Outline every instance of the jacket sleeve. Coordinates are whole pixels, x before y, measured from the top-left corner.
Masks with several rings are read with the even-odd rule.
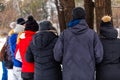
[[[12,57],[14,57],[14,55],[16,47],[16,36],[12,35],[9,37],[9,41],[8,42],[9,44]]]
[[[4,44],[0,52],[0,61],[6,60],[5,59],[5,55],[7,55],[6,52],[5,48],[6,50],[6,45]]]
[[[94,47],[95,57],[96,63],[100,63],[102,61],[103,57],[103,47],[101,42],[97,34],[98,33],[95,33],[94,38]]]
[[[30,45],[29,45],[27,50],[26,53],[25,57],[27,62],[34,62],[34,58],[33,54],[31,50],[31,42]]]
[[[62,62],[63,55],[64,49],[63,51],[64,47],[63,44],[64,46],[63,41],[63,34],[61,34],[58,39],[55,45],[54,50],[54,57],[56,61],[61,62]]]

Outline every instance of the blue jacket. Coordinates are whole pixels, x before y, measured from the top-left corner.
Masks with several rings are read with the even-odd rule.
[[[8,72],[4,64],[4,62],[2,62],[2,70],[3,68],[2,80],[8,80]]]
[[[95,70],[95,65],[96,63],[100,63],[103,57],[103,48],[98,36],[93,30],[89,29],[89,28],[85,20],[83,19],[84,20],[80,20],[80,22],[72,27],[69,28],[64,31],[63,32],[58,39],[54,48],[54,56],[55,60],[61,62],[63,66],[63,80],[94,80]]]
[[[19,34],[15,33],[11,35],[9,40],[11,55],[12,53],[12,59],[14,64],[13,65],[17,67],[22,67],[22,63],[19,61],[15,59],[15,55],[14,55],[16,48],[17,37],[18,35]]]

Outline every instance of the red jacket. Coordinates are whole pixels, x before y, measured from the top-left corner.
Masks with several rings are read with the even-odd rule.
[[[26,51],[32,39],[32,37],[35,33],[36,32],[29,31],[25,31],[20,37],[20,41],[17,46],[18,49],[17,50],[19,49],[21,58],[22,60],[22,72],[34,72],[34,63],[30,63],[26,61],[25,57]]]

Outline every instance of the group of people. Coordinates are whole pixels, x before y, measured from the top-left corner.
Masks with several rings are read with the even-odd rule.
[[[14,80],[120,80],[119,74],[120,72],[120,48],[119,50],[120,44],[120,39],[117,38],[118,33],[116,29],[113,27],[112,20],[110,16],[103,16],[101,20],[100,27],[100,35],[99,35],[93,30],[89,28],[85,19],[86,14],[84,9],[80,7],[77,7],[72,10],[72,19],[68,24],[68,28],[61,33],[59,37],[57,34],[56,29],[55,29],[50,21],[43,21],[38,24],[34,18],[33,16],[28,16],[26,22],[23,18],[19,18],[15,21],[17,22],[12,22],[10,25],[12,29],[9,33],[7,40],[2,49],[0,54],[0,58],[3,63],[3,65],[5,65],[7,69],[13,69]],[[1,79],[4,80],[8,80],[6,79]]]

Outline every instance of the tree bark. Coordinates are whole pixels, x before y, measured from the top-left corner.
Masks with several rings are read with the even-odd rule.
[[[96,23],[97,31],[99,34],[100,24],[101,19],[104,15],[108,15],[112,16],[111,2],[111,0],[95,0],[95,5],[96,19]]]
[[[75,6],[75,4],[74,0],[60,0],[61,4],[63,7],[65,20],[66,22],[66,27],[68,23],[72,18],[72,10]]]
[[[61,32],[66,28],[66,24],[65,21],[63,8],[59,2],[58,0],[55,0],[56,8],[57,6],[58,16],[59,24],[60,28],[60,32]]]
[[[57,3],[55,4],[57,4],[56,7],[57,5],[58,15],[60,27],[60,31],[62,31],[66,28],[67,28],[68,21],[69,22],[72,18],[71,14],[72,16],[72,10],[75,6],[75,4],[74,0],[56,0]]]
[[[94,2],[91,0],[84,0],[84,5],[86,13],[86,20],[90,28],[93,29],[94,27]]]

